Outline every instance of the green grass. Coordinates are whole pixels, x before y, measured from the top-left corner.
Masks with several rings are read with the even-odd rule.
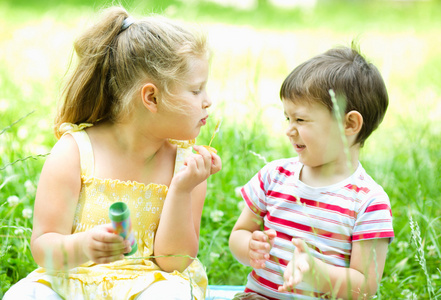
[[[378,295],[382,299],[441,299],[441,173],[441,124],[439,120],[441,115],[441,62],[439,51],[441,45],[440,2],[426,1],[403,2],[353,1],[326,2],[313,10],[299,9],[282,10],[270,7],[247,11],[207,3],[171,1],[125,1],[129,8],[137,8],[136,13],[162,12],[171,17],[200,22],[208,30],[214,52],[209,88],[215,104],[212,117],[198,140],[203,144],[209,141],[216,119],[223,118],[222,128],[212,143],[223,159],[223,171],[210,178],[206,204],[203,214],[199,257],[207,268],[210,284],[244,284],[249,269],[240,265],[232,256],[228,248],[228,236],[239,214],[242,200],[236,194],[235,189],[243,185],[265,164],[253,151],[268,161],[294,155],[284,135],[284,120],[278,95],[281,82],[292,68],[305,59],[337,44],[348,44],[355,37],[359,37],[362,50],[380,68],[386,79],[390,97],[390,106],[384,122],[368,141],[360,159],[367,172],[382,185],[391,198],[396,239],[390,246],[384,274]],[[51,124],[60,86],[68,61],[73,39],[92,18],[94,12],[103,2],[63,1],[63,6],[57,6],[58,1],[42,0],[33,4],[26,1],[3,1],[0,5],[0,237],[0,298],[9,287],[36,267],[28,247],[33,219],[27,218],[26,210],[32,209],[36,188],[44,157],[54,143]]]

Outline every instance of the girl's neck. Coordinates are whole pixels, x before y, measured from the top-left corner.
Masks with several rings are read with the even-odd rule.
[[[151,134],[144,128],[132,122],[125,123],[109,123],[105,125],[109,130],[108,131],[111,138],[114,141],[116,150],[123,155],[142,161],[146,161],[151,160],[154,155],[163,148],[163,147],[167,139],[160,139]]]
[[[99,178],[107,178],[118,179],[124,181],[134,181],[146,184],[152,183],[169,185],[173,174],[174,165],[176,150],[165,138],[161,139],[157,137],[153,134],[149,134],[148,128],[140,124],[128,123],[116,123],[104,122],[89,129],[88,133],[92,143],[95,161],[95,176]]]

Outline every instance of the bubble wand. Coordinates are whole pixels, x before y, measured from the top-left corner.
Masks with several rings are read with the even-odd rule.
[[[207,147],[206,145],[202,146],[205,147],[208,151],[212,152],[217,153],[217,150],[215,148],[211,147],[211,144],[214,139],[215,136],[217,132],[219,132],[222,121],[222,119],[218,121],[213,133],[210,141]]]
[[[127,256],[134,254],[137,250],[138,246],[133,234],[130,216],[130,211],[127,205],[123,202],[115,202],[110,206],[109,211],[109,217],[111,221],[113,227],[118,235],[129,241],[131,246],[131,251],[128,253],[123,254]]]

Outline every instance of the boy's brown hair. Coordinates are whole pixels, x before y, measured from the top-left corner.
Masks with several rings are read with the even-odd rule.
[[[347,113],[354,110],[359,112],[363,118],[363,125],[359,133],[355,142],[363,146],[365,141],[378,126],[382,122],[388,106],[388,96],[386,87],[383,79],[379,71],[372,63],[368,63],[357,48],[357,46],[353,43],[351,48],[347,47],[332,48],[324,53],[316,56],[297,66],[287,77],[284,81],[281,87],[280,94],[281,99],[293,101],[305,100],[321,102],[333,113],[333,103],[329,92],[331,89],[335,92],[337,99],[345,99],[344,107],[339,109]]]

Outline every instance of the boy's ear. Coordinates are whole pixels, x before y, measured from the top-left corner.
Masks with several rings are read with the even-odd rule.
[[[158,108],[157,97],[158,99],[158,90],[156,86],[152,83],[147,83],[142,87],[141,92],[141,96],[143,105],[149,110],[153,113],[156,113]]]
[[[357,111],[354,110],[349,112],[345,115],[345,128],[344,128],[346,136],[350,136],[357,135],[360,131],[362,127],[363,123],[363,116]]]

